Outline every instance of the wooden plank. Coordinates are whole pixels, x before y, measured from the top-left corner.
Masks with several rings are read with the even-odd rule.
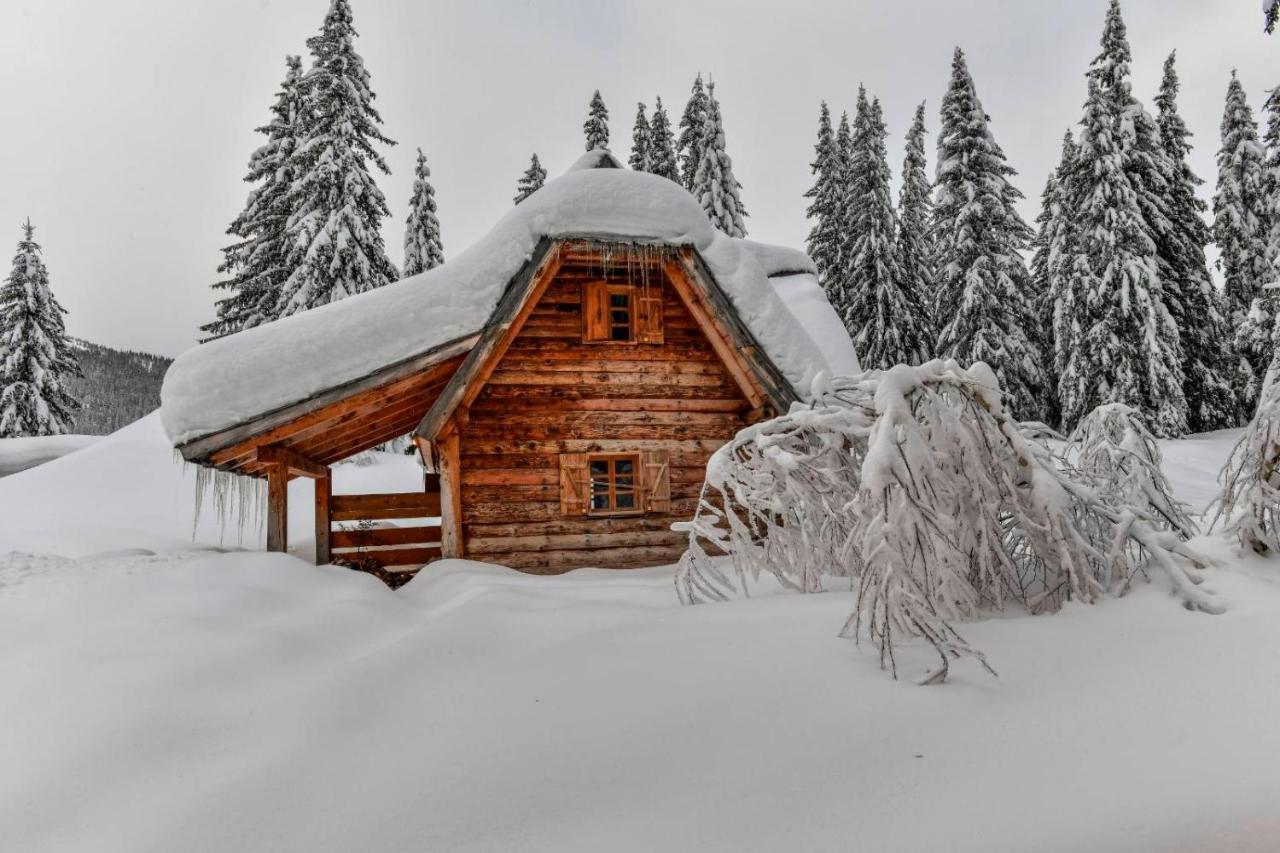
[[[507,523],[554,522],[562,519],[560,501],[540,503],[514,501],[470,502],[464,506],[464,520],[468,528],[474,524]],[[698,506],[697,496],[676,499],[673,495],[671,514],[667,517],[668,521],[690,519]]]
[[[665,375],[701,375],[728,376],[723,366],[715,362],[677,359],[661,360],[661,367],[656,366],[653,359],[629,359],[600,358],[594,354],[580,359],[548,358],[534,357],[530,355],[514,356],[509,352],[502,365],[503,371],[533,372],[640,373],[644,373],[659,368]]]
[[[630,517],[593,518],[588,517],[570,518],[560,518],[548,521],[536,521],[483,523],[472,523],[467,526],[467,543],[477,540],[531,536],[543,536],[592,534],[596,535],[644,532],[669,532],[673,517],[636,516]]]
[[[544,394],[538,391],[531,391],[517,397],[526,407],[534,409],[552,409],[563,412],[601,411],[610,412],[685,412],[745,415],[750,405],[747,401],[740,399],[701,399],[694,397],[689,399],[617,398],[596,398],[587,396],[591,391],[573,391],[573,396]],[[470,410],[475,419],[511,413],[511,398],[490,396],[487,388],[485,393]]]
[[[474,555],[521,552],[535,553],[540,552],[604,549],[611,548],[651,546],[684,547],[688,540],[688,535],[667,530],[611,533],[556,534],[497,537],[468,536],[468,553]]]
[[[586,567],[615,568],[664,565],[677,562],[687,548],[683,543],[678,545],[607,548],[592,550],[571,550],[536,552],[511,552],[488,555],[493,561],[513,568],[525,570],[549,570],[557,572]]]
[[[330,476],[328,467],[305,457],[285,447],[277,445],[270,445],[256,448],[253,461],[267,465],[279,465],[284,467],[289,474],[316,479],[326,479]]]
[[[415,548],[393,548],[370,550],[335,552],[335,558],[345,558],[350,559],[371,558],[386,566],[420,565],[432,562],[441,558],[441,549],[437,547],[419,547]]]
[[[337,530],[332,533],[332,545],[334,549],[368,548],[435,543],[441,542],[441,528],[437,526],[415,526],[413,527],[379,527],[367,529],[345,530]]]
[[[441,552],[444,557],[457,558],[464,556],[462,478],[462,471],[460,463],[460,440],[456,431],[436,441],[439,453],[440,481],[441,490],[438,496],[441,509]]]
[[[569,452],[604,453],[637,452],[642,450],[667,449],[673,453],[706,454],[706,459],[727,442],[719,438],[705,439],[675,440],[667,438],[655,439],[650,436],[637,440],[576,438],[552,440],[534,440],[526,438],[515,438],[508,435],[500,438],[467,441],[466,448],[468,454],[556,454]]]
[[[495,370],[487,381],[494,385],[560,386],[597,386],[604,383],[615,385],[644,385],[653,383],[655,376],[648,372],[626,372],[619,370],[587,371],[560,371],[516,370],[503,365],[501,369]],[[725,385],[720,375],[712,373],[672,373],[668,375],[664,372],[661,378],[661,387],[719,388]]]
[[[405,493],[362,495],[336,495],[331,498],[332,520],[337,521],[402,518],[426,518],[439,517],[441,513],[441,501],[440,494],[425,493]]]
[[[287,503],[289,474],[284,466],[276,464],[269,467],[267,472],[268,486],[267,511],[267,551],[282,552],[287,551],[288,529],[288,510]]]
[[[332,477],[327,475],[314,481],[315,492],[314,499],[315,513],[316,565],[326,565],[331,562],[331,533],[332,521],[331,517]]]
[[[337,403],[419,373],[470,351],[478,339],[479,335],[473,334],[446,343],[360,378],[250,419],[239,425],[202,436],[180,445],[178,449],[187,461],[205,462],[212,453],[266,433]]]

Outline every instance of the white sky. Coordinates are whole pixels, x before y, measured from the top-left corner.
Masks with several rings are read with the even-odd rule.
[[[917,103],[927,99],[932,132],[955,44],[963,46],[998,139],[1018,172],[1028,220],[1034,217],[1045,176],[1057,161],[1062,132],[1078,120],[1085,92],[1083,73],[1096,52],[1107,0],[791,0],[787,3],[591,0],[428,2],[422,0],[353,0],[357,28],[388,136],[401,143],[386,154],[393,174],[378,180],[394,212],[383,233],[398,266],[415,146],[424,147],[433,170],[447,258],[469,245],[505,212],[530,153],[536,150],[554,177],[582,150],[581,126],[592,89],[600,88],[611,111],[614,149],[627,151],[636,102],[660,95],[677,121],[696,71],[714,75],[752,238],[800,246],[808,227],[803,216],[819,101],[851,110],[860,81],[884,103],[895,173],[901,162],[901,136]],[[227,225],[245,201],[244,170],[284,71],[285,53],[305,53],[304,40],[318,29],[329,0],[0,0],[0,104],[5,130],[0,152],[0,262],[5,268],[24,217],[31,216],[72,334],[112,346],[174,354],[189,346],[213,313],[215,271]],[[1266,88],[1280,84],[1280,38],[1262,35],[1258,0],[1125,0],[1138,93],[1150,106],[1167,52],[1177,47],[1183,84],[1182,111],[1196,137],[1195,167],[1211,181],[1222,103],[1231,68],[1237,67],[1256,110]]]

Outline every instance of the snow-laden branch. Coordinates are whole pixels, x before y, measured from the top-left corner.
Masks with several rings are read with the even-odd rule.
[[[676,581],[684,603],[718,601],[749,593],[749,582],[766,573],[791,590],[820,592],[825,577],[851,578],[859,598],[842,634],[877,644],[883,666],[896,673],[894,646],[903,637],[923,637],[938,651],[943,664],[929,680],[945,679],[949,660],[966,655],[986,660],[955,631],[953,624],[1016,603],[1033,613],[1057,610],[1067,599],[1088,602],[1120,592],[1150,563],[1165,572],[1188,608],[1220,613],[1219,602],[1199,588],[1204,561],[1153,511],[1159,479],[1141,506],[1131,506],[1116,494],[1103,494],[1084,476],[1025,435],[1020,424],[1005,412],[995,374],[981,362],[966,370],[950,360],[848,378],[815,380],[811,404],[794,406],[787,415],[745,429],[713,458]],[[1117,447],[1149,460],[1142,432],[1136,431]],[[1167,499],[1158,504],[1175,519],[1177,504]]]
[[[1271,382],[1263,390],[1256,413],[1232,453],[1220,476],[1222,490],[1217,498],[1213,526],[1220,522],[1239,539],[1241,545],[1261,554],[1280,552],[1280,383]]]

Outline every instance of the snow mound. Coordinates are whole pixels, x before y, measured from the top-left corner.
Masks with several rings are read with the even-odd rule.
[[[99,436],[77,435],[60,435],[56,436],[25,437],[0,439],[0,477],[8,476],[51,461],[89,446],[99,440]]]
[[[822,352],[829,366],[831,375],[852,376],[862,372],[856,351],[844,324],[830,303],[815,274],[806,273],[797,275],[781,275],[770,279],[779,297]]]
[[[777,251],[728,237],[714,230],[693,197],[681,187],[665,178],[624,169],[576,167],[574,170],[549,183],[506,214],[489,234],[443,266],[385,287],[205,344],[180,355],[167,373],[162,390],[162,417],[167,436],[176,445],[234,426],[474,334],[484,327],[507,285],[529,259],[540,239],[585,235],[696,247],[752,333],[800,395],[806,394],[815,373],[830,369],[821,350],[776,293],[761,262],[779,257]],[[593,150],[583,160],[603,153]]]
[[[743,239],[742,247],[755,259],[768,277],[802,274],[817,275],[818,271],[814,262],[805,252],[792,248],[761,243]]]

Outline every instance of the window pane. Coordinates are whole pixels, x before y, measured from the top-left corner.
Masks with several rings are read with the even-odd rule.
[[[608,460],[592,460],[590,463],[590,473],[593,479],[598,477],[603,478],[607,478],[608,474]]]
[[[628,492],[624,493],[620,492],[616,495],[617,509],[633,509],[635,506],[633,494]]]
[[[592,496],[591,508],[594,510],[604,510],[606,511],[610,509],[608,493],[598,493]]]
[[[634,460],[628,458],[626,459],[619,459],[615,461],[616,473],[619,474],[629,474],[633,473]]]
[[[610,294],[610,306],[614,308],[627,308],[629,304],[629,297],[625,294]]]
[[[629,326],[624,325],[622,326],[616,326],[612,328],[611,339],[615,341],[630,341],[630,331]]]

